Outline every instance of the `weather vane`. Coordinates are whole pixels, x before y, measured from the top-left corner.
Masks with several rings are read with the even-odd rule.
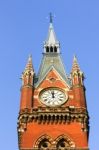
[[[50,14],[50,23],[54,22],[53,21],[53,16],[51,12]]]

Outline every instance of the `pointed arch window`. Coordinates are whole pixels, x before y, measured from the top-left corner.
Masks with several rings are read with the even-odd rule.
[[[50,50],[50,52],[53,52],[53,47],[51,45]]]
[[[54,50],[54,52],[57,52],[57,47],[55,45]]]
[[[46,52],[49,52],[49,47],[47,45],[46,50]]]
[[[44,135],[42,136],[37,140],[35,144],[35,148],[38,150],[49,150],[52,144],[52,140],[53,142],[52,138],[47,135]]]
[[[74,149],[75,148],[75,144],[72,140],[71,142],[71,138],[70,140],[67,136],[64,135],[59,136],[56,140],[56,149],[58,150],[62,150],[66,149],[66,150],[70,148]]]
[[[63,138],[61,139],[60,140],[57,144],[57,150],[63,150],[65,148],[70,148],[70,146],[68,142]]]
[[[49,140],[45,138],[45,139],[42,140],[39,144],[38,148],[43,150],[47,150],[49,148],[50,144]]]

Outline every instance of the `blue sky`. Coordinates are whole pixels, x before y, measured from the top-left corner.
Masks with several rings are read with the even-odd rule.
[[[61,46],[61,51],[66,70],[69,75],[71,69],[72,63],[73,55],[76,54],[82,71],[84,71],[86,79],[85,81],[87,101],[88,109],[90,117],[90,137],[89,142],[90,150],[98,150],[98,145],[99,139],[98,135],[99,121],[99,102],[98,98],[99,78],[98,76],[99,72],[99,0],[13,0],[1,0],[0,3],[0,86],[0,107],[1,120],[0,127],[0,149],[7,150],[18,150],[17,137],[17,119],[19,110],[20,94],[21,80],[19,79],[27,61],[28,55],[32,54],[33,59],[33,63],[36,73],[39,67],[42,56],[43,48],[43,43],[47,36],[49,23],[49,21],[47,18],[50,11],[55,15],[54,20],[54,26],[57,37],[60,42]]]

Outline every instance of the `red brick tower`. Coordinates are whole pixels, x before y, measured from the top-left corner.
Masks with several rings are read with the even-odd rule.
[[[20,110],[18,120],[18,130],[19,150],[88,150],[88,132],[89,134],[88,121],[89,119],[87,110],[85,94],[85,88],[83,83],[84,77],[83,73],[80,69],[79,65],[78,65],[76,57],[74,56],[73,64],[71,72],[70,77],[68,77],[65,71],[60,52],[60,45],[57,39],[53,27],[52,20],[51,18],[50,23],[48,37],[44,44],[44,51],[43,56],[38,75],[35,74],[32,63],[32,57],[30,56],[27,63],[26,67],[22,75],[22,81],[23,83],[21,89],[21,97]]]

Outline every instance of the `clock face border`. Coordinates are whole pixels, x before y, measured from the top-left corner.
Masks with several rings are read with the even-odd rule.
[[[48,107],[58,107],[62,105],[67,102],[68,98],[68,96],[67,92],[62,89],[55,87],[48,87],[50,88],[46,88],[41,91],[39,95],[40,102],[44,105],[46,105]],[[56,90],[61,92],[62,93],[63,93],[65,100],[62,100],[64,101],[59,104],[53,104],[55,105],[48,104],[45,102],[44,101],[43,99],[42,101],[42,96],[44,92],[49,91],[50,90]]]

